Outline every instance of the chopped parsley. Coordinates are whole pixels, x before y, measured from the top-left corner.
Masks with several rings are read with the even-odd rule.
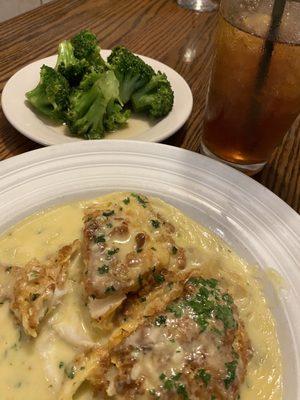
[[[198,373],[196,374],[196,378],[201,379],[205,385],[207,387],[211,379],[211,374],[208,373],[204,370],[206,369],[199,369]]]
[[[153,227],[153,228],[158,229],[160,226],[160,222],[157,220],[152,220],[154,219],[150,220],[150,222]]]
[[[136,251],[138,253],[142,252],[143,250],[142,246],[141,248],[137,248]]]
[[[153,275],[155,282],[160,283],[158,284],[162,284],[165,280],[165,277],[161,274],[159,274],[153,273]]]
[[[216,307],[216,318],[222,321],[224,325],[225,329],[231,329],[236,328],[237,325],[235,320],[233,316],[232,308],[231,307],[226,305],[222,305],[218,304]]]
[[[65,372],[66,376],[70,379],[74,379],[75,375],[75,367],[73,366],[70,368],[65,368]]]
[[[173,383],[172,379],[166,379],[164,382],[164,386],[163,384],[164,389],[168,390],[168,391],[173,389],[174,387],[174,381]]]
[[[173,312],[172,313],[176,316],[174,317],[180,318],[183,314],[183,309],[177,304],[171,304],[167,306],[167,311]]]
[[[230,385],[235,379],[236,375],[236,371],[237,365],[238,364],[237,360],[234,360],[234,361],[226,363],[225,364],[227,370],[227,374],[225,379],[224,380],[224,384],[226,389],[228,389]]]
[[[233,304],[233,300],[231,296],[232,295],[230,295],[227,293],[226,293],[222,295],[222,299],[229,305],[232,305]]]
[[[192,278],[188,282],[198,288],[198,292],[190,296],[185,300],[179,303],[192,309],[194,314],[194,318],[200,327],[202,333],[207,327],[210,320],[214,318],[223,322],[225,330],[236,328],[236,322],[234,318],[231,301],[232,301],[231,296],[222,294],[219,288],[217,287],[218,281],[214,279]]]
[[[113,248],[115,249],[110,249],[107,251],[107,255],[110,257],[114,255],[119,252],[119,248]]]
[[[172,378],[173,380],[178,381],[180,378],[182,374],[178,372],[176,373],[172,376]]]
[[[177,254],[178,250],[176,246],[172,246],[172,254],[175,255]]]
[[[123,203],[126,205],[128,205],[130,202],[130,198],[129,197],[125,197],[127,198],[123,199]]]
[[[115,287],[113,285],[108,287],[107,287],[105,291],[105,293],[112,293],[116,291]]]
[[[135,193],[131,193],[131,196],[135,198],[140,205],[144,208],[148,207],[147,206],[148,201],[147,200],[145,197],[144,200],[141,196]]]
[[[167,320],[166,316],[161,315],[159,316],[155,319],[154,325],[155,324],[157,326],[166,325],[166,320]]]
[[[114,215],[115,211],[114,213],[114,210],[109,210],[102,213],[103,216],[108,217]]]
[[[112,223],[108,223],[106,225],[108,228],[112,228],[113,227]]]
[[[161,373],[159,377],[162,382],[162,388],[167,391],[175,390],[178,395],[184,400],[189,400],[189,397],[187,392],[186,387],[182,382],[179,382],[180,379],[182,374],[179,372],[177,372],[168,377],[163,373]]]
[[[39,273],[36,271],[32,271],[27,274],[29,281],[37,279],[39,277]]]
[[[30,296],[30,300],[33,301],[34,301],[41,295],[37,293],[32,293]]]
[[[105,264],[104,265],[98,268],[98,273],[101,275],[105,274],[109,272],[109,266]]]
[[[97,243],[102,243],[106,242],[105,235],[103,234],[98,235],[100,236],[95,236],[94,238],[94,242]]]
[[[184,384],[180,383],[177,387],[177,394],[179,394],[183,399],[184,400],[189,400],[189,398],[186,388]]]
[[[139,300],[141,302],[145,302],[146,301],[146,297],[140,297]]]
[[[62,361],[61,362],[60,360],[59,367],[61,370],[64,366],[64,362]]]

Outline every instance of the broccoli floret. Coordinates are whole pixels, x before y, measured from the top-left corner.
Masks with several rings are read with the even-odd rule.
[[[87,72],[90,68],[88,63],[85,59],[79,60],[74,55],[74,48],[69,40],[65,40],[59,44],[58,51],[58,56],[56,65],[55,69],[67,79],[71,86],[77,86],[80,82],[82,78]]]
[[[144,112],[156,118],[163,117],[168,114],[171,110],[173,106],[174,98],[174,94],[171,87],[170,83],[167,78],[165,74],[159,72],[151,78],[150,82],[143,87],[132,95],[131,100],[133,107],[136,112]]]
[[[68,82],[65,78],[52,68],[45,65],[42,65],[40,73],[40,81],[36,88],[26,93],[26,97],[32,106],[38,111],[44,115],[56,121],[63,121],[65,113],[69,105],[70,88]]]
[[[71,96],[70,107],[68,114],[68,125],[72,134],[80,136],[89,139],[96,139],[104,137],[105,129],[115,128],[119,123],[123,124],[129,116],[126,112],[123,115],[120,108],[114,105],[118,103],[119,89],[119,84],[112,70],[101,73],[97,73],[93,72],[83,79],[78,89],[74,90]]]
[[[73,45],[75,57],[80,60],[86,60],[96,71],[101,72],[105,71],[107,68],[107,64],[103,59],[100,54],[100,50],[99,43],[97,37],[93,33],[88,30],[83,30],[71,38],[71,44]]]
[[[119,82],[120,86],[120,98],[124,105],[129,101],[133,93],[148,83],[153,75],[154,75],[154,71],[151,66],[147,65],[142,59],[135,55],[126,48],[122,46],[116,46],[112,51],[112,52],[108,58],[108,62],[113,69]]]
[[[131,114],[131,111],[128,109],[124,111],[123,110],[121,105],[113,99],[113,100],[109,102],[106,110],[106,114],[104,120],[104,122],[105,130],[110,131],[114,131],[118,129],[122,126],[125,125]]]

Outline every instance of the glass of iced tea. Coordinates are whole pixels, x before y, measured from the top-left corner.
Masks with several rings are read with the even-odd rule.
[[[300,112],[300,2],[285,0],[222,0],[220,10],[220,17],[216,40],[216,52],[208,92],[203,133],[201,139],[202,153],[225,162],[251,175],[261,170]]]

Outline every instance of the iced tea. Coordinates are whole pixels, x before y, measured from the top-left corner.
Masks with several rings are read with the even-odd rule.
[[[300,112],[300,41],[294,30],[300,31],[300,21],[296,19],[294,28],[292,19],[283,19],[279,37],[273,44],[273,49],[266,74],[259,90],[257,84],[259,64],[262,58],[270,18],[267,14],[245,15],[239,19],[238,27],[233,25],[221,15],[218,33],[216,54],[211,78],[206,110],[204,129],[202,140],[205,149],[222,159],[232,163],[244,165],[251,165],[264,163],[270,156],[275,147],[282,141],[284,135]]]

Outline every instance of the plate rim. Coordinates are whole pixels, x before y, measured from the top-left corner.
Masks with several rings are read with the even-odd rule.
[[[290,263],[290,272],[282,276],[287,277],[293,306],[288,298],[283,298],[284,315],[289,325],[284,329],[289,333],[291,341],[290,352],[286,348],[282,349],[282,357],[283,361],[288,357],[296,371],[300,371],[300,358],[298,352],[300,348],[300,343],[297,338],[300,331],[300,320],[294,318],[300,303],[300,294],[298,290],[298,266],[300,262],[300,257],[295,246],[300,238],[300,216],[286,203],[267,188],[254,180],[229,166],[200,154],[182,148],[156,143],[146,143],[138,141],[116,140],[96,141],[67,143],[35,150],[4,160],[0,165],[0,195],[4,193],[2,198],[9,198],[9,191],[24,185],[30,186],[31,180],[41,182],[48,172],[50,176],[54,176],[56,168],[59,173],[65,169],[69,171],[73,169],[77,171],[86,167],[95,166],[99,169],[99,165],[129,165],[147,168],[147,162],[143,164],[143,158],[147,158],[152,170],[162,170],[156,162],[164,160],[170,164],[177,162],[179,167],[170,171],[172,176],[179,172],[191,183],[204,172],[208,174],[206,186],[214,188],[212,179],[220,178],[216,185],[218,189],[229,182],[234,184],[233,191],[237,197],[241,194],[242,200],[249,193],[253,193],[251,197],[258,201],[250,210],[249,219],[258,206],[261,210],[261,215],[266,209],[271,210],[270,218],[265,219],[258,236],[249,228],[247,232],[254,240],[255,254],[259,260],[258,249],[272,250],[279,242],[282,253],[279,258],[280,264],[279,271],[284,270],[286,258]],[[258,246],[256,237],[261,239],[265,234],[268,238],[268,245]],[[56,195],[54,191],[50,189],[57,200],[54,204],[66,204],[66,199]],[[127,157],[131,163],[125,164],[117,159],[108,158],[113,154],[122,156],[127,163]],[[297,382],[295,389],[300,394],[299,378],[296,373],[295,378],[289,378]],[[40,204],[38,210],[46,209],[45,200],[40,200],[36,204]],[[224,199],[230,198],[231,190],[224,190]],[[275,227],[265,225],[269,220],[278,222]],[[238,209],[238,215],[243,215],[246,203]],[[197,196],[204,202],[206,197],[202,192]],[[142,158],[135,163],[133,157],[139,154]],[[186,193],[197,193],[197,189],[192,188]],[[283,369],[283,382],[285,382],[286,369]],[[1,232],[7,229],[2,222]],[[234,200],[228,216],[234,209]],[[274,236],[274,240],[270,240],[270,231]],[[135,174],[134,176],[137,181],[142,179]],[[192,165],[191,170],[182,167]],[[81,191],[77,188],[72,196]],[[256,225],[260,214],[254,220]],[[263,268],[269,265],[260,264]],[[162,177],[159,182],[165,182]],[[282,243],[285,237],[287,243]],[[185,199],[189,203],[189,196]],[[98,162],[96,157],[101,156]],[[214,195],[211,192],[208,198]],[[274,318],[278,321],[275,315],[273,310]],[[200,179],[197,184],[202,184]],[[239,227],[244,227],[242,222]],[[292,280],[297,274],[297,279]],[[224,205],[220,204],[224,211]],[[280,335],[284,332],[280,329]],[[235,234],[240,233],[237,229]],[[243,257],[242,253],[236,252]],[[8,196],[5,195],[7,189]]]
[[[86,153],[100,152],[95,149],[95,146],[112,146],[120,147],[120,152],[128,152],[123,150],[127,145],[132,145],[133,147],[146,146],[151,145],[160,148],[165,148],[175,152],[182,153],[184,152],[196,160],[198,158],[213,166],[220,171],[222,168],[225,172],[226,176],[235,176],[254,187],[267,193],[270,198],[278,203],[279,207],[294,215],[292,216],[300,221],[300,215],[288,204],[268,188],[245,174],[217,160],[212,159],[202,154],[190,150],[175,146],[154,142],[145,142],[134,140],[114,140],[108,139],[103,141],[97,140],[82,141],[58,144],[31,150],[21,154],[5,159],[0,162],[0,171],[3,179],[4,177],[2,173],[3,167],[7,170],[12,169],[11,173],[14,173],[14,166],[17,162],[25,164],[25,168],[31,168],[33,164],[33,159],[43,158],[43,156],[39,157],[40,153],[49,159],[54,158],[60,153],[64,153],[65,146],[71,148],[68,154],[80,154],[83,149],[82,146],[87,147],[91,147],[91,150],[87,149]],[[295,223],[295,229],[293,233],[300,236],[300,225]],[[78,147],[78,149],[74,149],[71,147]],[[294,220],[288,222],[293,224]],[[118,149],[114,149],[114,151],[118,151]],[[274,207],[268,207],[271,209]]]
[[[33,141],[44,146],[53,146],[53,145],[85,141],[84,139],[78,138],[72,138],[72,136],[67,136],[69,140],[66,142],[58,142],[49,140],[38,137],[33,133],[23,127],[22,123],[15,120],[11,111],[9,111],[9,105],[8,97],[11,96],[10,86],[19,75],[22,74],[22,71],[37,63],[41,64],[53,61],[57,57],[57,53],[52,55],[32,61],[16,71],[8,80],[4,85],[1,96],[1,104],[4,115],[10,124],[21,134]],[[162,133],[148,139],[129,138],[124,140],[130,140],[150,142],[160,142],[166,139],[182,128],[192,113],[194,103],[193,100],[193,94],[188,83],[182,75],[173,68],[166,64],[156,59],[136,53],[134,53],[149,63],[157,63],[165,69],[169,69],[179,82],[185,87],[186,102],[186,109],[179,123],[175,124],[167,129],[161,129]],[[110,53],[112,49],[100,49],[105,59]],[[155,126],[154,127],[150,127],[140,134],[144,134],[152,130]],[[169,117],[172,112],[171,113],[159,121],[159,123]],[[47,132],[49,128],[45,125]],[[110,139],[104,138],[104,140],[112,140]],[[121,139],[112,139],[115,140],[123,140]],[[63,137],[67,137],[64,134]]]

